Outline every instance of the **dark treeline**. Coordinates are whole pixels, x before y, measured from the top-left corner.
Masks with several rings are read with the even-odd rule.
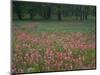
[[[38,19],[43,20],[50,20],[54,18],[55,18],[60,21],[68,17],[68,19],[73,18],[76,20],[82,20],[80,21],[85,20],[87,20],[89,16],[90,17],[95,17],[96,12],[96,8],[95,6],[91,6],[77,5],[61,4],[46,3],[32,2],[25,2],[15,1],[12,3],[13,7],[13,19],[24,20],[24,19],[33,20],[40,20]]]

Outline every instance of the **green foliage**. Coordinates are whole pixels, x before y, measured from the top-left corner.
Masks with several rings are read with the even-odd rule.
[[[63,18],[67,16],[68,18],[68,16],[73,17],[71,16],[77,17],[73,20],[87,20],[88,16],[94,16],[95,18],[96,10],[95,11],[96,7],[94,6],[89,6],[77,5],[61,4],[44,3],[32,2],[25,2],[13,1],[13,19],[26,20],[24,19],[33,20],[31,21],[36,20],[40,20],[38,19],[42,20],[49,20],[53,18],[55,15],[56,17],[56,19],[60,21],[64,19]],[[36,16],[41,17],[41,19],[40,18],[36,18]]]
[[[83,56],[84,52],[79,49],[75,49],[73,50],[72,51],[72,55],[77,58]]]
[[[94,60],[96,56],[95,53],[96,55],[96,50],[94,49],[91,49],[87,50],[88,51],[84,54],[85,58],[84,64],[86,64],[86,65],[92,62],[93,58]]]
[[[59,45],[61,44],[55,43],[54,45],[54,49],[57,49],[59,51],[63,51],[64,50],[63,46]]]

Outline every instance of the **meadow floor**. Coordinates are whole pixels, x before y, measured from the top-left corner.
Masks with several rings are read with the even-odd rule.
[[[18,21],[14,21],[12,25],[12,64],[12,72],[17,73],[37,72],[58,71],[74,70],[85,69],[95,69],[96,67],[96,48],[95,44],[96,44],[95,28],[95,24],[93,21],[75,22],[65,22],[67,21],[59,22],[54,22],[56,21],[49,22],[44,21],[34,22]]]

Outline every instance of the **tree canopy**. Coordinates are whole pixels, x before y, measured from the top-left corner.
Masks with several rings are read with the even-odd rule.
[[[63,4],[48,3],[32,2],[25,2],[17,1],[13,1],[12,3],[13,19],[23,20],[27,19],[28,20],[51,20],[53,19],[61,21],[62,20],[68,17],[68,19],[73,18],[75,19],[73,20],[82,20],[80,21],[86,20],[90,17],[95,17],[96,15],[96,8],[95,6],[83,5],[79,5]]]

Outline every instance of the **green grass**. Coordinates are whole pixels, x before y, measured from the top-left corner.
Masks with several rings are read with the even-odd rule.
[[[34,32],[94,32],[95,30],[95,22],[91,20],[87,21],[76,21],[78,22],[72,21],[67,21],[69,22],[65,21],[60,21],[62,22],[56,21],[39,21],[37,22],[38,21],[34,22],[37,26],[37,29],[33,30],[35,29],[29,31]],[[21,25],[27,24],[31,21],[15,21],[16,25],[20,26]],[[30,30],[25,30],[28,31]]]
[[[52,22],[50,23],[46,22],[48,23],[44,23],[42,22],[43,23],[39,22],[41,23],[38,23],[38,26],[37,31],[46,32],[90,32],[94,31],[94,27],[91,27],[94,25],[90,24],[90,25],[86,23],[74,23],[60,22]]]
[[[77,58],[80,57],[84,56],[85,59],[83,64],[86,65],[88,65],[93,62],[92,59],[93,61],[96,57],[96,50],[94,49],[90,49],[83,51],[77,49],[72,51],[72,55]]]
[[[90,49],[92,50],[89,50],[84,54],[86,62],[85,60],[84,64],[88,64],[91,63],[92,60],[95,59],[96,55],[94,54],[96,54],[96,50],[94,49]]]

